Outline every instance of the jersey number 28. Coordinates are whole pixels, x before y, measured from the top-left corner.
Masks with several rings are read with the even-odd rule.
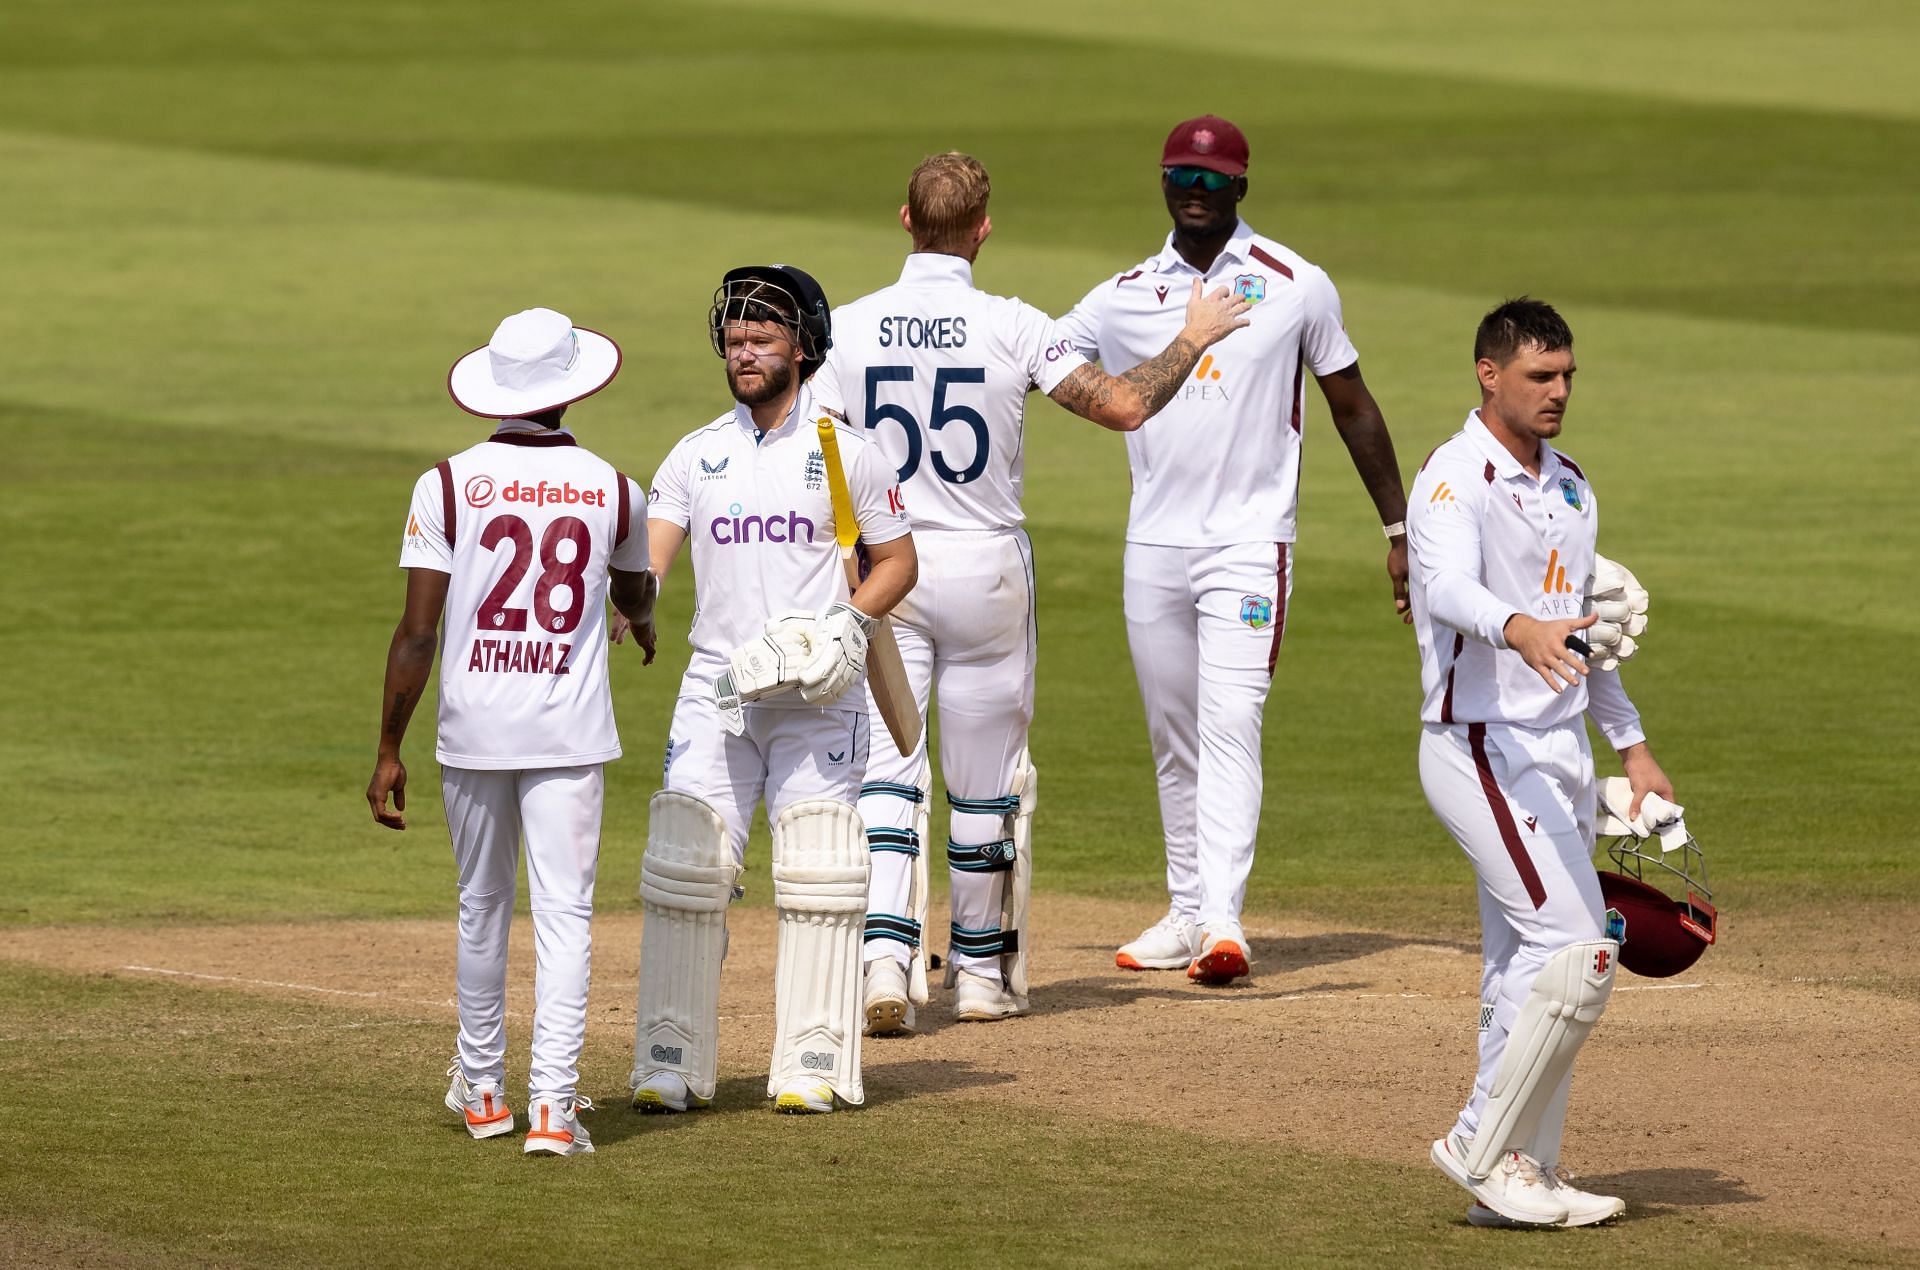
[[[540,629],[563,634],[577,628],[584,610],[585,596],[582,580],[591,552],[591,534],[586,524],[578,518],[564,515],[549,523],[541,539],[539,554],[543,571],[536,582],[533,596],[535,625]],[[531,531],[526,521],[514,514],[500,514],[487,524],[479,541],[480,549],[494,551],[503,541],[512,543],[513,554],[501,576],[477,608],[476,620],[481,630],[524,631],[527,627],[528,609],[507,605],[530,567],[533,552]],[[552,597],[562,585],[569,591],[567,608],[555,609]],[[559,547],[564,541],[573,547],[569,560],[559,560]]]
[[[906,457],[896,475],[904,483],[916,473],[924,450],[940,480],[953,484],[966,484],[978,478],[985,470],[989,453],[989,437],[986,419],[975,409],[946,400],[950,385],[985,383],[985,368],[940,367],[935,373],[931,416],[926,427],[932,432],[941,432],[949,423],[962,422],[974,433],[973,459],[963,468],[955,468],[945,460],[939,448],[923,441],[920,423],[905,405],[878,401],[879,385],[890,382],[912,383],[915,368],[905,365],[869,366],[865,374],[866,400],[864,427],[873,431],[884,421],[898,422],[906,438]]]

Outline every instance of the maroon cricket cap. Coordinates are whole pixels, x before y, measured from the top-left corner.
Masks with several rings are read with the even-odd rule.
[[[1245,136],[1236,125],[1218,116],[1206,115],[1179,123],[1169,135],[1163,150],[1162,167],[1189,166],[1202,168],[1237,177],[1246,173],[1250,151]]]

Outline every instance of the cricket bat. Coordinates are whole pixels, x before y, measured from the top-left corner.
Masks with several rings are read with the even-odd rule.
[[[900,754],[912,755],[920,741],[924,725],[887,615],[877,617],[867,650],[866,671],[875,704]],[[860,586],[859,567],[855,552],[859,529],[842,463],[832,419],[820,418],[817,427],[833,511],[835,539],[847,577],[850,595]]]

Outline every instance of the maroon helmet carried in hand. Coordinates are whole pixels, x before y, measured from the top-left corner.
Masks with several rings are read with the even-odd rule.
[[[1692,967],[1717,937],[1717,913],[1698,844],[1681,819],[1653,832],[1633,825],[1625,815],[1631,795],[1624,787],[1625,779],[1602,782],[1598,829],[1615,870],[1600,869],[1599,878],[1608,913],[1608,934],[1620,941],[1619,964],[1638,975],[1657,978],[1672,977]]]

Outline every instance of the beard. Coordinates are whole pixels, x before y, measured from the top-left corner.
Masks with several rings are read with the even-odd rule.
[[[757,364],[760,374],[757,385],[749,388],[743,387],[732,364],[728,363],[727,374],[731,392],[737,401],[751,407],[776,399],[788,389],[793,379],[793,369],[790,363],[782,362],[771,365],[764,360]]]

